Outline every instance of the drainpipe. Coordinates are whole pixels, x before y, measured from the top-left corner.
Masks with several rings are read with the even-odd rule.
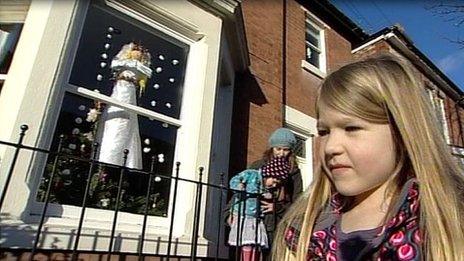
[[[286,102],[287,90],[286,92],[287,86],[287,77],[286,73],[287,65],[287,0],[283,0],[283,10],[282,8],[283,18],[282,20],[283,22],[282,47],[282,103],[281,107],[282,119],[282,126],[285,126],[285,110]]]

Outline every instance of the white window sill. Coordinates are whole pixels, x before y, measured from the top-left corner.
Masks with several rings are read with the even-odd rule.
[[[326,73],[321,70],[308,62],[304,60],[303,59],[300,66],[309,72],[322,79],[324,79],[326,77]]]
[[[70,250],[76,235],[77,224],[70,222],[63,224],[48,224],[48,222],[42,227],[41,238],[39,247],[45,249],[53,249]],[[27,223],[15,218],[2,221],[0,228],[8,234],[8,240],[2,243],[2,247],[11,248],[25,248],[30,247],[31,241],[28,240],[35,237],[37,229],[36,223]],[[111,230],[107,229],[97,228],[87,226],[87,221],[82,229],[78,249],[81,251],[106,251],[108,247]],[[116,252],[131,252],[135,253],[138,249],[140,242],[141,225],[135,226],[130,230],[122,228],[118,222],[114,236],[114,241],[113,246]],[[165,255],[169,238],[167,230],[160,233],[160,228],[157,226],[147,226],[146,231],[144,245],[144,252],[152,254]],[[172,238],[172,245],[173,249],[171,254],[178,255],[190,255],[191,235],[188,233]],[[203,256],[208,256],[208,240],[201,236],[198,237],[198,255]],[[112,224],[110,220],[107,225],[108,226]]]
[[[7,77],[7,74],[0,74],[0,81],[5,81]]]

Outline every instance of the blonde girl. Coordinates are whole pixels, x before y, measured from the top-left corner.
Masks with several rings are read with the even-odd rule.
[[[464,260],[463,202],[464,184],[463,175],[445,142],[437,120],[424,94],[424,89],[405,60],[389,55],[385,55],[348,64],[329,75],[323,82],[317,98],[317,113],[321,163],[315,174],[309,193],[301,197],[287,213],[277,230],[273,252],[274,260]]]

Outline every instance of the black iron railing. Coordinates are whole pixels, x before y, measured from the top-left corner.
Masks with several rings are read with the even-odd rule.
[[[122,167],[97,161],[98,143],[93,144],[90,159],[80,158],[67,154],[62,150],[63,144],[63,135],[60,139],[57,151],[53,151],[24,145],[23,141],[29,126],[22,125],[17,143],[0,141],[0,145],[3,145],[14,148],[13,158],[6,174],[5,182],[3,185],[0,200],[0,213],[2,213],[4,201],[9,190],[13,189],[10,185],[20,152],[24,150],[47,154],[50,157],[54,157],[52,169],[45,192],[42,209],[39,218],[39,223],[30,225],[38,225],[30,250],[29,260],[34,260],[35,255],[40,251],[39,244],[44,229],[43,228],[53,188],[52,184],[56,174],[58,161],[63,158],[72,158],[89,163],[89,169],[87,173],[84,193],[80,210],[79,220],[77,229],[70,229],[69,234],[74,234],[74,241],[71,249],[64,249],[70,253],[69,259],[73,261],[77,259],[80,252],[90,252],[79,249],[79,245],[85,220],[85,212],[89,207],[87,202],[90,188],[91,177],[98,164],[119,169],[118,187],[110,234],[107,256],[107,260],[110,260],[111,256],[119,253],[114,248],[115,233],[120,209],[122,184],[126,173],[130,169],[125,166],[129,151],[125,150],[122,154],[124,161]],[[179,177],[180,162],[176,163],[174,175],[169,177],[155,174],[156,162],[154,156],[151,161],[150,171],[136,171],[149,175],[145,200],[142,229],[139,238],[139,244],[137,248],[138,259],[143,261],[144,255],[159,255],[156,253],[144,252],[144,245],[146,238],[146,232],[148,213],[152,182],[154,178],[170,179],[173,183],[173,193],[167,249],[166,253],[160,256],[168,258],[175,256],[172,252],[174,220],[176,207],[179,182],[187,182],[196,186],[194,204],[193,226],[190,247],[190,259],[195,260],[199,258],[197,254],[200,223],[200,216],[204,214],[205,208],[202,208],[204,194],[213,189],[220,191],[218,199],[219,204],[216,221],[217,232],[213,240],[209,239],[210,243],[215,246],[214,256],[209,256],[210,259],[219,259],[219,251],[224,241],[225,235],[221,233],[221,227],[225,226],[223,215],[226,207],[223,203],[227,193],[237,195],[241,200],[237,221],[241,222],[241,216],[245,214],[246,198],[259,198],[260,194],[248,193],[243,190],[233,190],[224,184],[224,173],[221,174],[220,184],[212,184],[203,182],[203,168],[199,167],[198,180],[187,180]],[[237,242],[241,242],[241,227],[240,222],[237,226]],[[237,248],[235,258],[239,260],[240,256]],[[260,211],[258,199],[257,211]]]

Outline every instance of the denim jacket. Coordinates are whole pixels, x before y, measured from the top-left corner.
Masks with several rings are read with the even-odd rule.
[[[231,178],[229,184],[232,189],[240,190],[240,184],[244,184],[246,193],[254,193],[252,194],[243,194],[245,200],[240,200],[242,196],[238,192],[234,194],[234,198],[232,208],[234,214],[242,213],[244,206],[245,208],[244,214],[247,216],[251,216],[255,217],[257,213],[258,201],[256,193],[263,193],[263,189],[262,176],[260,170],[251,169],[247,169],[237,174]]]

